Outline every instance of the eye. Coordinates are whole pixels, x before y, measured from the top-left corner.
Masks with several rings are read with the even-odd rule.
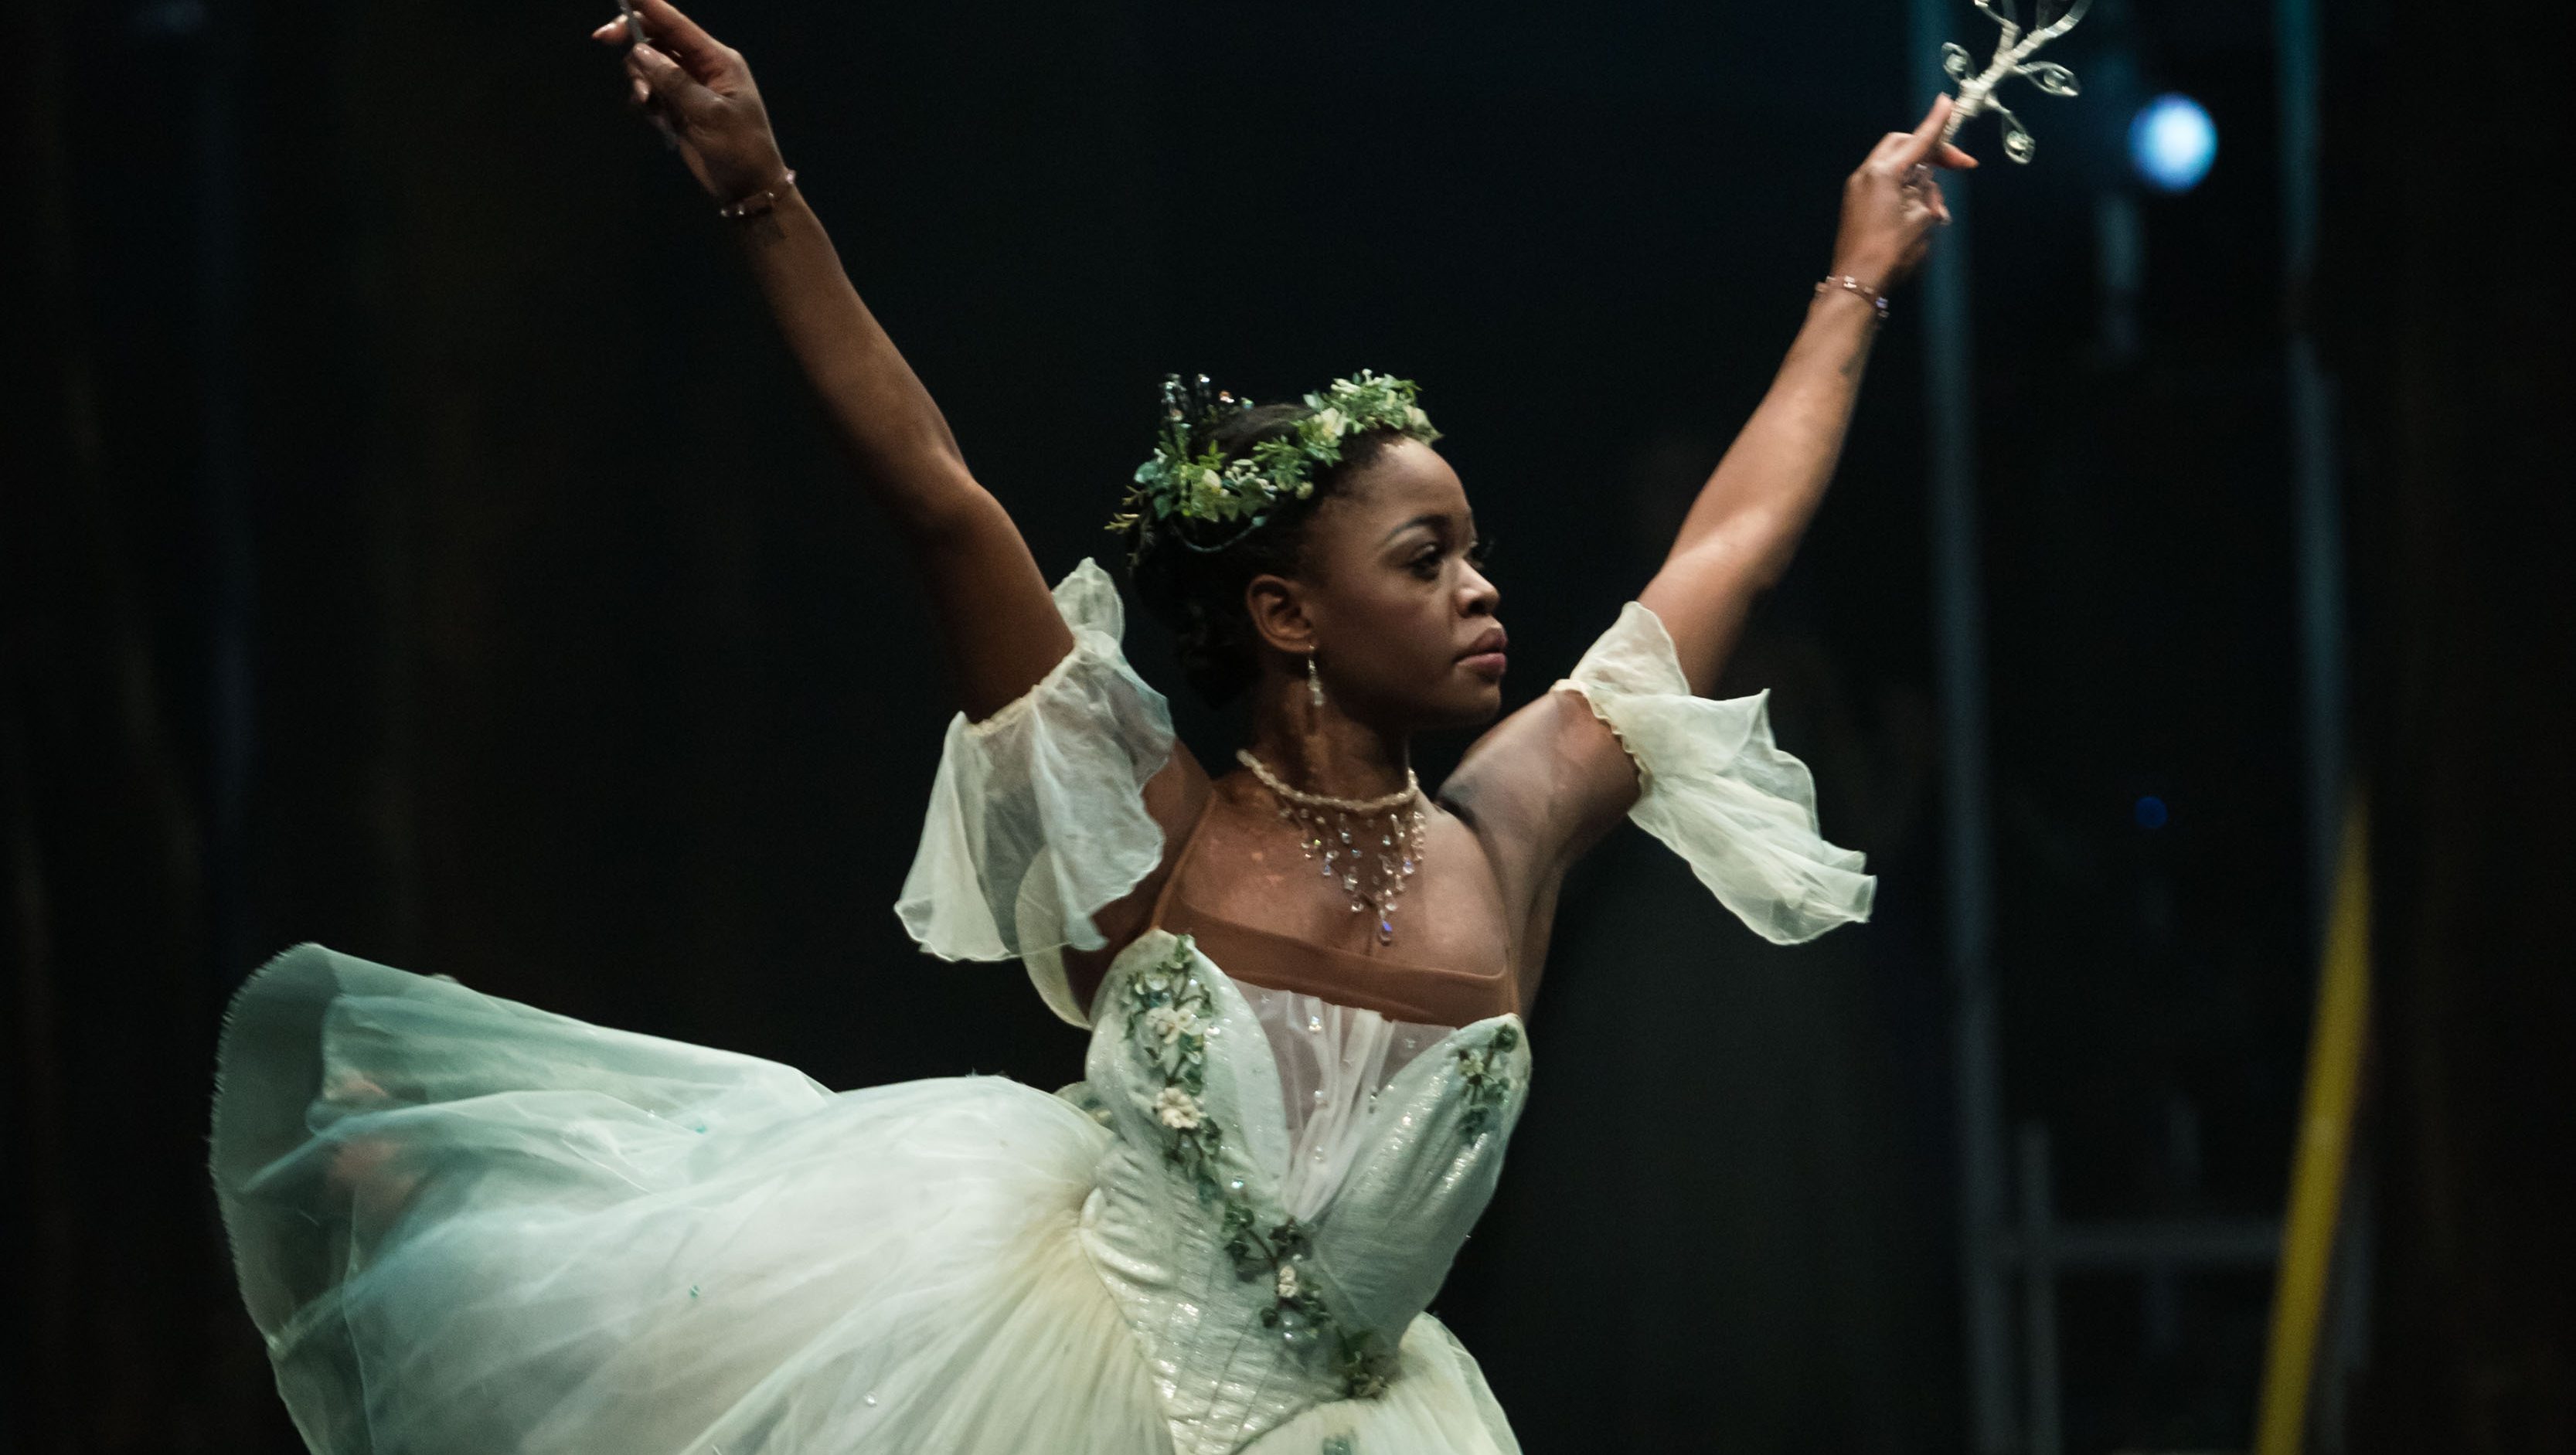
[[[1425,579],[1436,578],[1441,569],[1445,549],[1435,541],[1427,544],[1407,560],[1407,568]]]
[[[1468,563],[1479,571],[1483,571],[1490,560],[1496,543],[1490,538],[1479,538],[1470,544],[1465,554]]]

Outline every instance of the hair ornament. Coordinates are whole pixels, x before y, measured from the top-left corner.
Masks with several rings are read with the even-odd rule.
[[[1340,462],[1344,440],[1371,430],[1390,430],[1426,443],[1441,437],[1417,402],[1417,384],[1363,370],[1302,398],[1308,414],[1296,422],[1293,436],[1256,441],[1245,455],[1228,461],[1221,446],[1204,438],[1228,416],[1254,407],[1254,401],[1213,388],[1207,376],[1167,376],[1162,387],[1165,422],[1153,456],[1140,467],[1109,530],[1129,537],[1131,562],[1142,557],[1159,536],[1168,536],[1194,551],[1219,552],[1269,521],[1274,506],[1311,497],[1315,468]]]

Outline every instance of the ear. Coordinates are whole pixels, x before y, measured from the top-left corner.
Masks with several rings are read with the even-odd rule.
[[[1270,648],[1295,656],[1307,656],[1314,650],[1314,629],[1305,609],[1301,585],[1276,574],[1261,574],[1246,583],[1245,603],[1255,634]]]

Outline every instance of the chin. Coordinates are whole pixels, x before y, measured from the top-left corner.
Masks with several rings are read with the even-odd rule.
[[[1445,695],[1441,700],[1427,705],[1423,715],[1427,726],[1435,730],[1478,726],[1492,722],[1499,714],[1502,702],[1501,684],[1479,682],[1463,691]]]

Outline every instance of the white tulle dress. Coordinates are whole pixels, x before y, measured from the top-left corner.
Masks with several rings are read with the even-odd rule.
[[[1425,1309],[1490,1195],[1529,1081],[1530,1050],[1517,1015],[1436,1026],[1234,981],[1188,938],[1154,928],[1119,953],[1086,1017],[1067,991],[1059,952],[1101,943],[1088,917],[1151,871],[1163,845],[1137,794],[1172,746],[1164,703],[1123,661],[1115,588],[1087,561],[1056,590],[1077,648],[1031,692],[983,724],[952,723],[901,917],[931,954],[1021,960],[1058,1014],[1090,1030],[1085,1081],[1051,1094],[993,1076],[938,1079],[835,1092],[779,1063],[589,1024],[308,944],[263,968],[238,994],[220,1050],[212,1164],[244,1294],[299,1429],[319,1452],[1039,1455],[1437,1455],[1519,1448],[1473,1359]],[[1818,838],[1805,769],[1772,746],[1761,701],[1690,698],[1659,622],[1633,603],[1566,681],[1616,730],[1643,772],[1635,819],[1684,855],[1725,902],[1768,938],[1793,941],[1866,914],[1872,885],[1855,856]]]

